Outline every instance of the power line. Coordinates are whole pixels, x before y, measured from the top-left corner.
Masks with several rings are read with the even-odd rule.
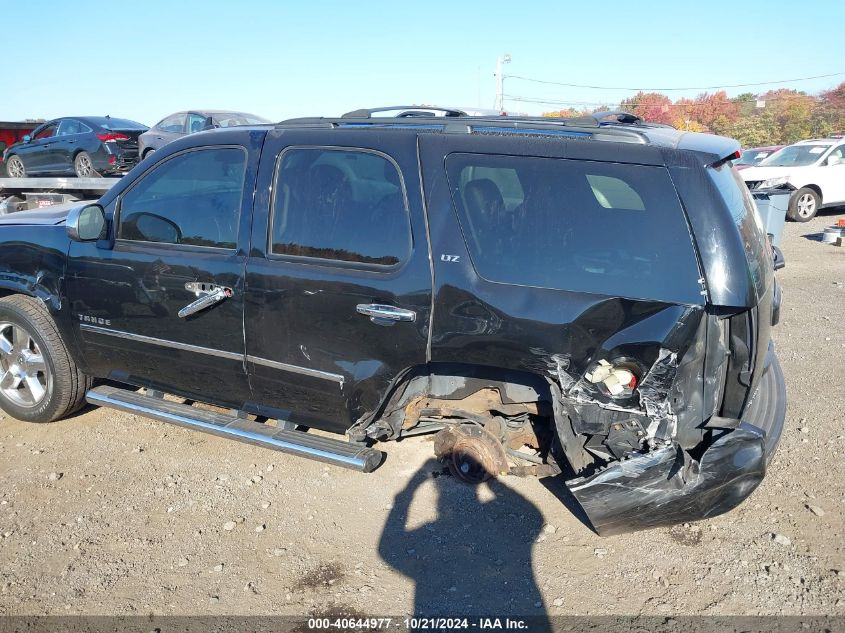
[[[654,91],[676,91],[699,90],[710,90],[728,88],[739,88],[798,82],[845,75],[845,72],[838,72],[829,74],[814,76],[761,82],[725,85],[697,87],[646,88],[626,87],[614,87],[578,84],[536,79],[517,75],[506,75],[505,78],[525,81],[540,84],[589,89],[606,90],[622,90],[639,92]]]
[[[616,103],[580,101],[566,100],[544,99],[537,97],[525,97],[516,95],[504,94],[504,98],[509,101],[540,104],[543,105],[567,105],[598,106],[621,105],[634,107],[637,106],[665,106],[669,108],[680,108],[711,107],[712,103],[706,102],[666,103],[666,104],[643,102],[633,102],[621,101]],[[816,100],[811,95],[804,95],[797,94],[793,95],[783,95],[775,97],[761,99],[767,103],[805,98]],[[756,100],[739,101],[729,100],[729,102],[739,105],[743,103],[755,103]]]

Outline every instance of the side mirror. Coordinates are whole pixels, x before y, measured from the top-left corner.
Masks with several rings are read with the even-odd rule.
[[[202,131],[218,128],[220,126],[214,122],[212,117],[207,117],[204,122],[202,129]]]
[[[23,142],[26,143],[30,142],[32,139],[31,135],[27,134],[28,135],[24,135],[22,139]]]
[[[70,211],[66,219],[66,231],[68,236],[71,240],[80,242],[93,241],[100,239],[104,236],[106,225],[105,217],[103,208],[98,204],[90,204],[86,206],[76,208]]]
[[[826,164],[828,166],[830,166],[842,164],[842,160],[840,156],[835,154],[833,154],[827,157]]]
[[[785,267],[786,264],[784,256],[780,248],[776,246],[772,245],[773,265],[775,271],[779,270]]]

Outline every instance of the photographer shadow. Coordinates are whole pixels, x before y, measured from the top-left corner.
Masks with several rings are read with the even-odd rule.
[[[533,546],[543,527],[543,516],[534,505],[500,480],[492,480],[475,488],[443,475],[440,463],[430,459],[415,474],[406,488],[397,495],[381,536],[379,552],[384,561],[415,582],[414,616],[419,617],[531,617],[531,630],[550,631],[541,594],[534,578],[531,555]],[[414,498],[426,482],[433,484],[436,498],[436,517],[416,527],[408,529],[409,509]]]

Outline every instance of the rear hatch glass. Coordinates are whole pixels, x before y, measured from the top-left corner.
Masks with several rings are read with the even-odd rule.
[[[703,304],[700,272],[686,218],[667,170],[662,167],[551,158],[458,153],[447,156],[446,165],[452,195],[467,246],[477,273],[489,281],[685,304]]]

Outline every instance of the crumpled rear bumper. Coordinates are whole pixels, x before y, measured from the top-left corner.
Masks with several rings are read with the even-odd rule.
[[[763,479],[767,465],[775,451],[783,429],[786,406],[785,382],[779,362],[772,351],[767,370],[749,404],[738,428],[726,431],[705,450],[698,462],[677,446],[668,447],[615,463],[592,476],[568,481],[567,486],[584,510],[595,530],[603,536],[704,519],[727,512],[747,498]]]

